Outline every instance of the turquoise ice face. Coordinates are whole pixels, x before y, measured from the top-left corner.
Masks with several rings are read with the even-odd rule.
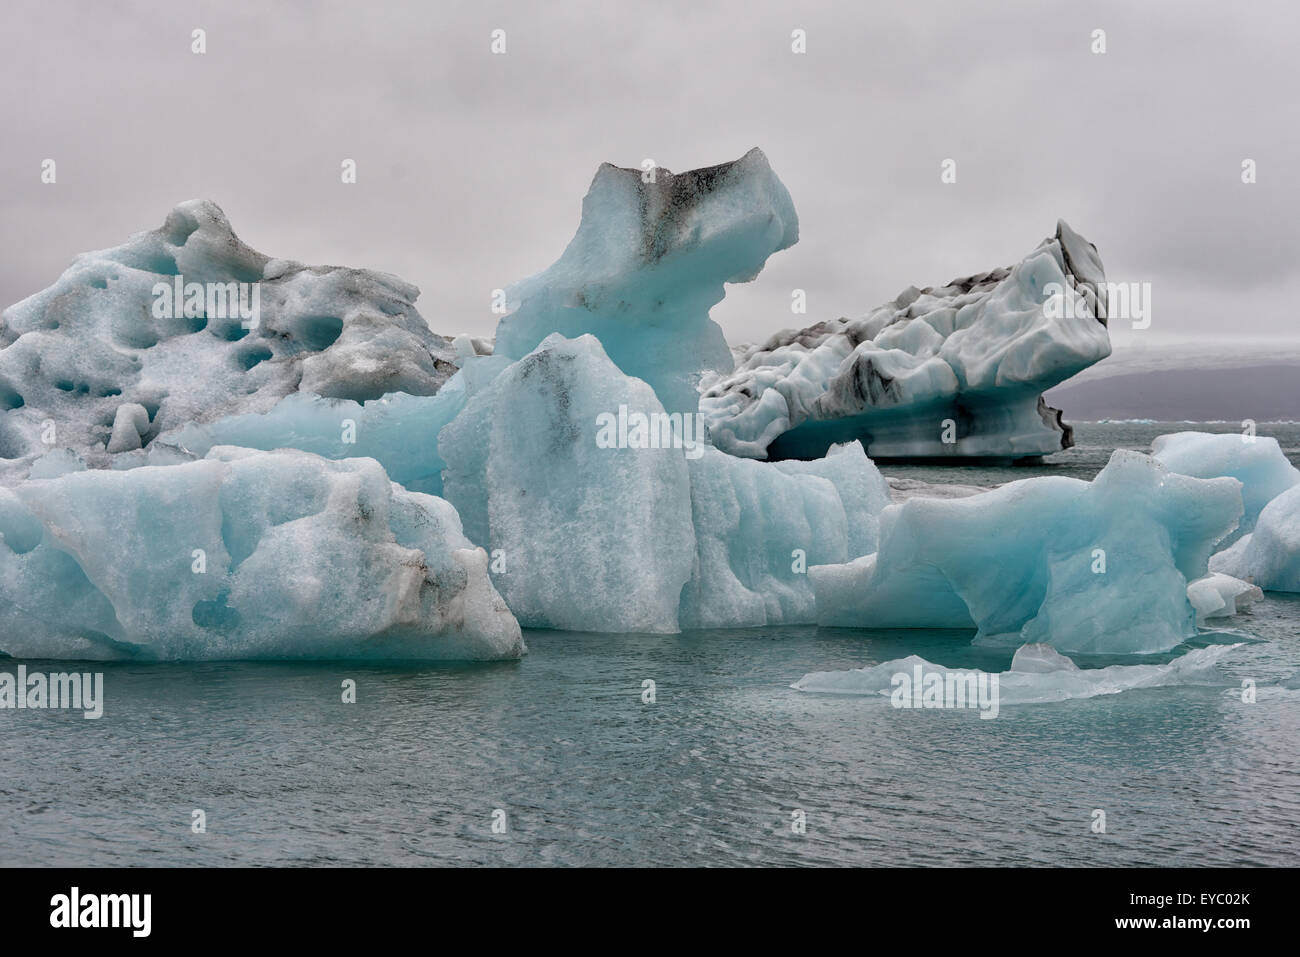
[[[1235,528],[1242,514],[1241,483],[1232,478],[1197,479],[1169,472],[1158,462],[1138,452],[1118,450],[1093,482],[1053,477],[1025,479],[965,499],[911,499],[882,513],[879,550],[873,555],[850,563],[811,569],[820,624],[866,627],[978,627],[978,641],[1001,644],[1046,643],[1061,651],[1100,654],[1153,653],[1171,649],[1196,633],[1196,617],[1187,595],[1188,583],[1205,575],[1212,550]]]
[[[456,511],[440,498],[404,490],[373,459],[328,460],[300,451],[261,452],[219,446],[204,459],[157,467],[72,472],[0,492],[0,651],[23,657],[178,660],[257,658],[314,658],[458,660],[519,657],[524,651],[519,626],[489,581],[486,555],[464,537]]]
[[[591,333],[619,369],[648,383],[669,412],[696,412],[698,379],[708,370],[729,371],[734,363],[721,329],[709,318],[709,310],[725,297],[724,283],[753,280],[770,256],[798,241],[798,221],[790,195],[760,150],[754,149],[735,162],[679,174],[660,168],[645,170],[624,169],[605,164],[600,167],[585,198],[579,229],[556,264],[508,289],[510,311],[497,328],[496,354],[521,359],[554,332],[572,338]]]

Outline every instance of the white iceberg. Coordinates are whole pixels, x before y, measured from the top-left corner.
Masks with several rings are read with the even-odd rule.
[[[1188,584],[1188,598],[1196,612],[1198,624],[1203,624],[1210,619],[1235,616],[1255,602],[1263,598],[1263,591],[1254,584],[1220,573],[1211,573]]]
[[[749,353],[733,374],[713,380],[700,401],[716,446],[735,455],[757,458],[814,458],[833,444],[860,439],[871,458],[1031,458],[1070,447],[1073,435],[1058,411],[1046,406],[1041,393],[1111,353],[1105,321],[1107,289],[1097,250],[1062,221],[1055,232],[1018,265],[960,279],[941,287],[905,290],[896,300],[859,319],[833,319],[802,330],[781,332]]]
[[[706,370],[731,370],[732,356],[720,328],[709,317],[709,310],[725,297],[724,283],[755,279],[770,255],[797,242],[798,220],[789,195],[760,150],[754,148],[737,161],[674,175],[667,169],[624,169],[605,164],[599,168],[584,200],[580,227],[559,260],[548,269],[507,289],[508,314],[499,322],[494,353],[520,360],[554,332],[570,338],[594,334],[618,369],[647,382],[670,412],[697,411],[697,382]]]
[[[71,449],[94,467],[105,467],[109,454],[140,449],[165,432],[231,415],[264,412],[295,391],[362,402],[394,392],[433,395],[457,368],[450,341],[432,333],[414,306],[417,288],[385,273],[338,267],[313,267],[263,255],[238,240],[221,210],[209,201],[190,201],[176,206],[159,229],[135,235],[119,247],[79,255],[52,286],[6,309],[0,319],[0,485],[24,479],[34,459],[56,448]]]
[[[1079,653],[1153,653],[1171,649],[1196,632],[1195,612],[1188,600],[1188,582],[1204,577],[1212,547],[1235,527],[1242,513],[1240,483],[1232,478],[1197,479],[1172,473],[1144,454],[1119,449],[1092,483],[1061,477],[1033,478],[1010,483],[988,492],[957,499],[912,498],[883,510],[878,552],[848,563],[811,568],[819,623],[830,626],[976,628],[979,642],[1004,644],[1046,641],[1060,651]]]
[[[465,539],[455,510],[442,499],[403,490],[371,459],[328,460],[295,450],[270,453],[222,447],[198,461],[126,470],[77,471],[0,490],[0,651],[18,657],[166,660],[312,658],[457,660],[515,658],[525,651],[518,624],[490,583],[486,555]]]
[[[1213,556],[1210,561],[1210,569],[1254,584],[1265,590],[1300,593],[1300,486],[1294,486],[1270,501],[1260,512],[1253,532],[1239,539],[1229,548]]]
[[[1229,683],[1216,666],[1220,659],[1241,644],[1220,644],[1191,650],[1166,664],[1113,665],[1100,668],[1081,669],[1072,661],[1044,644],[1028,644],[1017,650],[1010,670],[993,675],[974,669],[948,669],[914,655],[861,669],[809,673],[790,687],[800,691],[826,694],[895,697],[904,683],[896,676],[905,675],[909,689],[919,684],[936,689],[982,687],[996,689],[994,706],[1046,703],[1115,694],[1140,689],[1188,685],[1219,686]],[[921,682],[914,680],[919,671]]]

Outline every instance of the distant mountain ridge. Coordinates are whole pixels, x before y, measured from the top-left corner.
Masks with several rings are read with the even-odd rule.
[[[1300,345],[1295,342],[1265,342],[1229,343],[1206,341],[1134,349],[1117,346],[1114,355],[1045,393],[1046,402],[1064,410],[1066,421],[1093,421],[1105,418],[1147,418],[1162,421],[1237,421],[1248,418],[1258,421],[1300,420]]]

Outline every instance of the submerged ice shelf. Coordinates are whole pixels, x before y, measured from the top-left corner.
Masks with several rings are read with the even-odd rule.
[[[948,669],[915,655],[860,669],[807,674],[791,687],[804,692],[838,695],[879,696],[897,699],[905,685],[897,676],[906,676],[908,693],[915,693],[921,707],[952,707],[952,702],[943,699],[947,687],[963,689],[963,707],[977,707],[974,695],[967,699],[966,692],[982,688],[984,697],[995,696],[992,706],[1046,703],[1120,693],[1133,690],[1184,685],[1225,686],[1229,683],[1216,666],[1220,659],[1241,645],[1221,644],[1190,650],[1167,664],[1114,665],[1098,668],[1081,669],[1070,659],[1044,644],[1026,644],[1016,651],[1010,670],[993,675],[974,669]],[[904,706],[914,706],[910,699]]]

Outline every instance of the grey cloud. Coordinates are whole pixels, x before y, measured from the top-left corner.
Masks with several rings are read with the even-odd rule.
[[[758,144],[789,187],[801,217],[801,243],[773,259],[755,283],[734,287],[715,315],[733,341],[758,340],[783,327],[866,311],[901,290],[1016,261],[1065,217],[1098,245],[1112,279],[1152,283],[1156,314],[1149,333],[1116,332],[1116,337],[1284,336],[1300,286],[1294,251],[1300,81],[1292,48],[1300,13],[1287,4],[1012,2],[984,8],[964,2],[855,3],[453,3],[279,4],[10,2],[0,15],[0,118],[7,148],[0,152],[0,302],[11,303],[49,284],[74,254],[158,225],[175,202],[201,196],[221,203],[243,239],[272,256],[386,269],[421,286],[420,310],[439,332],[491,333],[490,291],[550,265],[576,229],[582,195],[600,161],[637,166],[646,157],[678,170],[730,160]],[[50,156],[60,164],[57,186],[39,184],[39,163]],[[339,162],[358,160],[358,185],[339,183]],[[510,52],[490,55],[489,33],[506,28]],[[789,312],[793,287],[808,291],[808,316]],[[790,30],[808,30],[808,54],[790,53]],[[188,50],[194,26],[208,30],[207,55]],[[1258,161],[1259,183],[1240,184],[1240,161]],[[940,184],[939,163],[957,159],[958,184]],[[1090,32],[1107,29],[1107,54],[1089,53]]]

